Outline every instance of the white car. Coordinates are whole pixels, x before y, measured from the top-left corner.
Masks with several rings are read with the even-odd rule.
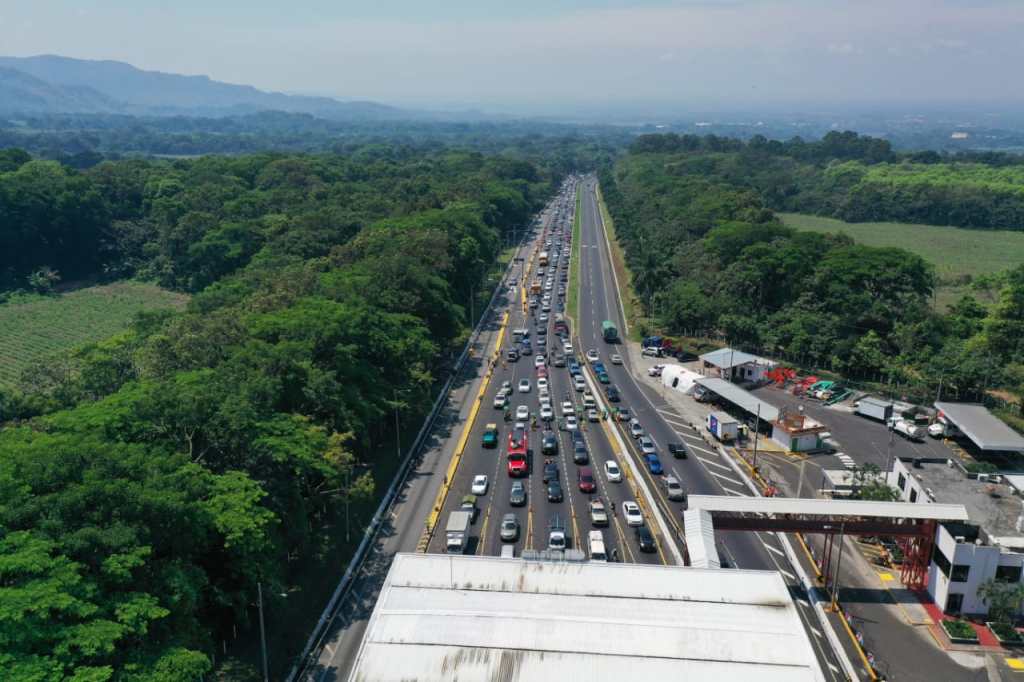
[[[518,385],[518,389],[520,393],[529,393],[531,390],[531,384],[529,379],[522,379]]]
[[[471,492],[475,495],[486,495],[488,488],[488,479],[487,475],[480,474],[475,476],[472,483]]]
[[[583,392],[586,388],[586,382],[582,375],[576,375],[573,380],[574,384],[574,387],[577,392]]]
[[[644,455],[651,454],[656,454],[656,449],[653,440],[648,436],[644,435],[639,438],[639,443],[641,451]]]
[[[632,418],[629,423],[629,427],[630,433],[633,438],[638,438],[642,436],[644,432],[642,426],[637,418]]]
[[[552,421],[554,418],[554,412],[550,405],[543,405],[540,410],[540,418],[545,421]]]
[[[573,431],[578,429],[578,423],[576,417],[571,415],[565,417],[565,428],[568,430]]]
[[[519,421],[524,421],[529,419],[529,408],[525,405],[519,405],[516,410],[515,418]]]
[[[588,421],[594,423],[599,422],[600,418],[599,414],[597,410],[592,408],[587,411],[587,417]]]
[[[563,349],[564,353],[569,354],[573,352],[573,346],[569,341],[565,341],[563,344]]]
[[[599,360],[598,352],[594,349],[589,349],[586,353],[586,359],[591,362],[595,362]]]
[[[547,391],[548,387],[548,381],[546,377],[542,377],[537,379],[538,390],[543,391]]]
[[[622,472],[617,463],[613,460],[608,459],[605,463],[605,470],[606,476],[609,482],[622,482]]]
[[[564,401],[561,405],[561,411],[563,416],[574,415],[575,411],[573,403],[570,401]]]
[[[622,502],[622,511],[628,527],[629,526],[635,527],[644,525],[644,520],[639,507],[636,502],[630,501]]]
[[[497,409],[503,409],[508,403],[507,399],[505,395],[500,392],[495,398],[493,402],[493,407]]]
[[[501,390],[507,395],[511,394],[513,390],[512,383],[509,379],[502,382]]]
[[[615,365],[622,365],[623,363],[622,357],[618,354],[612,354],[610,357],[610,362]]]
[[[549,315],[546,313],[541,313],[538,317],[538,321],[541,323],[547,323],[549,320]]]
[[[653,366],[648,369],[648,375],[652,377],[660,377],[665,366],[664,364],[658,364]]]
[[[537,354],[534,361],[535,368],[543,367],[545,364],[545,358],[543,355]]]

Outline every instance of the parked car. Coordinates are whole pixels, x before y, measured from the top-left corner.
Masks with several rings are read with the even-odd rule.
[[[520,530],[518,521],[514,513],[507,513],[503,516],[500,528],[500,537],[503,542],[514,542],[518,539]]]
[[[596,484],[592,470],[588,467],[580,467],[577,471],[577,477],[579,490],[584,493],[593,493],[596,489]]]
[[[648,553],[652,553],[656,551],[656,546],[654,538],[649,529],[645,526],[637,526],[634,531],[638,546],[641,552]]]
[[[639,507],[636,502],[630,501],[626,501],[622,503],[622,512],[628,526],[641,526],[645,523]]]
[[[648,369],[648,375],[652,377],[661,377],[665,364],[656,364]]]
[[[481,474],[474,477],[471,488],[471,492],[475,495],[479,496],[486,495],[488,488],[488,479],[487,475]]]
[[[517,507],[525,506],[527,502],[527,491],[523,481],[514,481],[510,493],[510,505]]]
[[[609,482],[622,482],[622,472],[617,463],[613,460],[610,459],[605,461],[605,471],[606,477]]]

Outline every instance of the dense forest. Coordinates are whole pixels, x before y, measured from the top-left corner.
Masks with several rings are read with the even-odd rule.
[[[375,145],[340,154],[301,156],[274,154],[185,160],[104,162],[82,172],[11,149],[0,154],[0,270],[5,288],[39,282],[41,272],[65,278],[138,276],[193,295],[187,311],[146,314],[124,333],[28,371],[19,389],[0,396],[0,600],[0,671],[11,680],[197,680],[211,670],[214,645],[249,623],[258,581],[271,604],[284,589],[289,559],[320,551],[324,526],[339,523],[341,502],[373,497],[375,484],[369,471],[399,407],[410,422],[422,416],[470,325],[466,308],[502,248],[557,186],[559,161]]]
[[[831,132],[818,141],[805,141],[799,138],[784,142],[756,136],[746,142],[713,136],[675,135],[649,135],[638,138],[632,148],[635,152],[674,153],[673,174],[693,175],[756,191],[768,207],[778,211],[812,213],[853,222],[888,221],[949,225],[968,228],[1024,230],[1024,156],[994,152],[964,152],[952,155],[931,151],[895,152],[887,141],[850,132]]]
[[[847,236],[794,231],[782,225],[769,207],[774,203],[754,185],[769,183],[770,170],[762,169],[756,184],[721,171],[730,158],[747,164],[743,143],[722,139],[688,140],[673,138],[640,137],[629,154],[601,173],[602,190],[624,247],[638,297],[656,326],[670,333],[709,336],[775,357],[784,357],[806,368],[829,368],[854,379],[891,381],[917,396],[935,396],[941,385],[943,395],[980,400],[985,389],[1001,385],[1020,393],[1024,382],[1024,265],[1000,277],[1001,294],[997,304],[988,309],[967,294],[945,314],[934,313],[930,301],[935,279],[932,267],[918,256],[899,249],[855,245]],[[850,156],[888,158],[885,144],[860,138],[855,149],[814,146],[804,153],[817,164],[847,163]],[[985,167],[984,174],[997,175],[1001,169]]]

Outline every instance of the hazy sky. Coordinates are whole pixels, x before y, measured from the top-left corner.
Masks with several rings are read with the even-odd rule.
[[[692,109],[821,106],[886,103],[912,105],[927,103],[991,104],[1024,102],[1024,0],[505,0],[365,0],[0,0],[0,53],[20,56],[44,53],[123,60],[143,68],[193,74],[275,90],[316,93],[418,106],[472,106],[516,113],[562,113],[574,109],[685,107]]]

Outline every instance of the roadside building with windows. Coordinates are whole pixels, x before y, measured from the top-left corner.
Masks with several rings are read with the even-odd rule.
[[[760,383],[764,381],[766,373],[775,367],[777,363],[771,360],[730,348],[724,348],[700,355],[699,372],[705,376],[721,378],[733,382],[743,382]]]
[[[936,605],[948,613],[978,615],[987,613],[988,607],[977,594],[979,587],[990,579],[1021,583],[1024,560],[1024,509],[1019,492],[1004,476],[997,474],[968,474],[953,460],[915,458],[911,460],[896,459],[886,481],[898,490],[902,501],[922,503],[957,503],[966,506],[970,522],[944,522],[937,526],[927,583],[927,591]]]

